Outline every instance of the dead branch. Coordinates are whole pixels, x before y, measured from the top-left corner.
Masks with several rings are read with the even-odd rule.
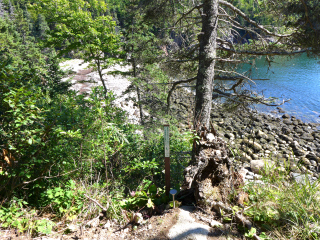
[[[169,110],[170,106],[170,100],[172,93],[176,87],[177,85],[185,83],[189,83],[197,79],[197,77],[194,77],[186,80],[182,80],[172,83],[173,84],[171,88],[168,93],[167,100],[167,111]]]
[[[20,186],[29,184],[36,181],[40,179],[50,179],[63,176],[67,175],[71,173],[79,170],[80,169],[76,169],[74,170],[73,170],[69,172],[63,174],[59,174],[55,176],[47,177],[49,176],[43,176],[39,177],[27,182],[24,182],[20,184],[15,187],[16,188]]]
[[[109,201],[107,204],[107,208],[103,207],[98,201],[90,197],[85,194],[84,195],[84,196],[93,202],[103,210],[103,212],[107,212],[107,211],[109,207]]]

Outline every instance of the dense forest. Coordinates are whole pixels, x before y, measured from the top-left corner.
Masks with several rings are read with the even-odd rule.
[[[271,64],[273,55],[287,55],[305,52],[317,55],[319,50],[319,13],[320,3],[316,1],[256,1],[232,0],[228,1],[186,0],[0,0],[0,202],[0,229],[13,229],[30,237],[43,236],[59,229],[58,222],[66,224],[91,220],[102,212],[105,219],[114,219],[120,224],[134,221],[134,213],[146,209],[153,214],[161,212],[161,206],[166,206],[173,198],[165,193],[163,124],[170,124],[171,187],[180,190],[184,180],[184,169],[192,162],[197,161],[204,132],[209,131],[212,112],[212,101],[221,103],[221,108],[227,112],[250,112],[250,105],[258,103],[274,106],[280,105],[276,98],[266,98],[262,95],[248,90],[245,86],[252,81],[250,71],[242,72],[238,65],[245,62],[255,67],[253,58],[264,55],[267,64]],[[258,224],[254,230],[260,226],[271,238],[318,239],[320,235],[319,228],[319,216],[308,208],[304,213],[291,213],[290,219],[297,219],[296,224],[282,219],[273,206],[257,210],[257,215],[249,210],[246,216]],[[129,67],[130,71],[115,71],[108,74],[125,76],[131,83],[127,91],[136,93],[135,103],[139,109],[139,124],[130,123],[127,112],[114,103],[117,97],[105,83],[105,70],[115,65]],[[60,69],[60,64],[69,59],[82,59],[94,71],[98,73],[101,87],[96,87],[89,93],[82,94],[72,89],[71,82],[65,80],[74,73]],[[258,193],[253,188],[245,191],[255,195],[247,200],[246,206],[256,205]],[[189,103],[176,99],[195,93]],[[255,232],[241,229],[248,239],[256,236]],[[298,229],[295,236],[290,235],[291,223]],[[261,227],[261,222],[265,222],[272,227]],[[181,158],[180,153],[187,153],[187,157]]]

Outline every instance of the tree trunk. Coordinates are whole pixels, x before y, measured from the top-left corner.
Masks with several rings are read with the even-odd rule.
[[[138,103],[140,115],[140,121],[141,125],[144,125],[143,114],[143,110],[142,108],[141,97],[140,89],[137,85],[136,87],[137,95],[138,99]],[[135,79],[137,76],[136,67],[136,63],[134,57],[132,60],[133,70],[133,75]]]
[[[202,31],[200,37],[199,63],[199,67],[197,76],[196,91],[196,99],[194,121],[194,127],[199,130],[199,126],[206,126],[209,130],[210,115],[212,106],[212,96],[216,51],[217,26],[218,20],[218,0],[203,0],[202,23]]]
[[[104,81],[102,72],[100,60],[99,59],[96,61],[97,69],[99,74],[100,80],[103,86],[105,93],[105,99],[107,96],[108,90]]]

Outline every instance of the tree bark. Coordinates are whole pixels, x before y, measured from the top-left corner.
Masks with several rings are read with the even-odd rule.
[[[138,100],[138,103],[140,115],[140,121],[141,125],[144,125],[143,112],[141,100],[141,96],[140,89],[137,85],[136,88]],[[133,75],[135,79],[137,77],[136,64],[134,57],[132,60],[133,71]]]
[[[218,0],[203,0],[202,21],[202,31],[200,37],[199,63],[199,67],[197,76],[196,91],[196,101],[195,106],[194,125],[195,129],[199,129],[200,126],[204,126],[209,129],[210,116],[212,105],[212,96],[216,51],[217,26],[218,20]]]
[[[97,68],[101,82],[102,82],[105,93],[105,98],[107,98],[107,96],[108,90],[104,81],[102,72],[100,60],[98,59],[96,62]]]

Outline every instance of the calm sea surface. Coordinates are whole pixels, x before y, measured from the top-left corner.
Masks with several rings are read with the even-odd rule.
[[[320,123],[320,59],[309,57],[305,54],[288,57],[278,56],[274,58],[270,68],[263,57],[256,60],[256,66],[258,69],[253,71],[252,78],[269,79],[264,81],[256,81],[256,85],[252,87],[258,92],[262,91],[266,97],[274,96],[280,99],[291,99],[291,101],[281,106],[279,106],[289,114],[295,116],[303,121]],[[276,110],[275,108],[260,106],[256,107],[260,111],[269,113]]]

